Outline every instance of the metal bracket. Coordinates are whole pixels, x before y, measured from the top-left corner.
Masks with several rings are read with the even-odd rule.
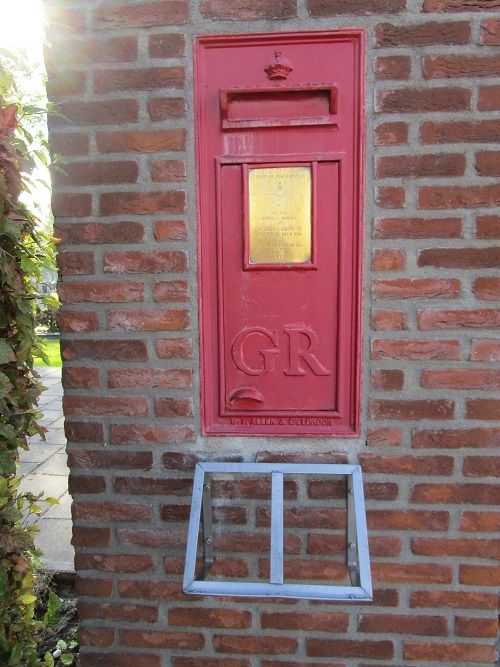
[[[203,595],[216,595],[282,597],[328,600],[372,601],[372,594],[367,532],[361,472],[360,466],[349,465],[253,464],[203,462],[196,465],[186,554],[183,588],[184,593]],[[298,584],[285,582],[283,572],[284,550],[284,478],[286,474],[328,475],[345,476],[347,480],[347,548],[346,559],[351,585]],[[270,582],[206,581],[214,561],[212,522],[211,473],[240,474],[265,474],[271,477]],[[200,520],[202,524],[202,533],[204,562],[201,570],[196,574],[196,560],[199,538]]]

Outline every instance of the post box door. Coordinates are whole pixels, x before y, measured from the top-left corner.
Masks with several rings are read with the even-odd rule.
[[[359,31],[199,38],[197,45],[197,141],[200,238],[200,282],[203,427],[206,434],[283,435],[355,435],[358,423],[360,220],[361,149],[360,126],[362,115],[360,71],[362,39]],[[283,74],[287,68],[286,81],[270,78],[269,71]]]

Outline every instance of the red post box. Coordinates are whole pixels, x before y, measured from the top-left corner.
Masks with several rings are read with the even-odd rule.
[[[196,40],[195,94],[200,266],[202,420],[204,434],[295,436],[356,436],[359,425],[360,315],[363,125],[363,33],[359,29],[324,32],[207,36]]]

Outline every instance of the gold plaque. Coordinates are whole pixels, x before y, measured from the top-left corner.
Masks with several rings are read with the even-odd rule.
[[[249,264],[291,264],[311,262],[311,167],[294,167],[250,168],[248,174],[249,210]]]

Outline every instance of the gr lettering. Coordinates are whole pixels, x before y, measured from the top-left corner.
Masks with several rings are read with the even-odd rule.
[[[262,327],[253,327],[244,329],[237,335],[232,344],[231,353],[233,361],[237,368],[248,375],[259,376],[275,370],[277,358],[283,353],[287,356],[287,368],[283,371],[286,376],[304,376],[308,371],[318,376],[326,376],[331,374],[331,370],[327,369],[317,357],[316,352],[319,345],[319,338],[312,328],[294,325],[286,325],[283,330],[283,335],[279,336],[277,330],[272,331]]]

